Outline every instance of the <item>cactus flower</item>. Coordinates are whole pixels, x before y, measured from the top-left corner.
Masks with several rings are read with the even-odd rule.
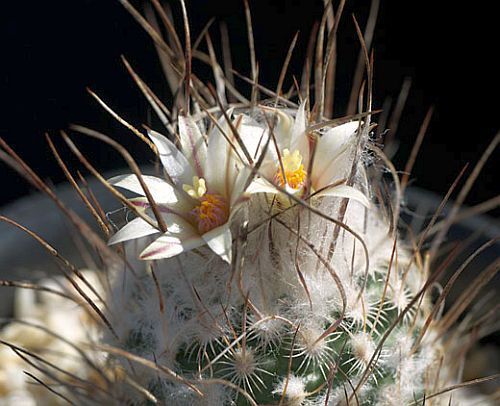
[[[280,109],[265,108],[266,112],[276,116],[276,122],[273,128],[263,127],[251,119],[247,117],[247,125],[242,127],[240,134],[250,152],[257,156],[264,153],[265,155],[259,172],[261,176],[255,178],[248,190],[249,194],[262,192],[275,194],[279,192],[279,188],[284,188],[288,193],[301,197],[307,188],[310,188],[309,192],[314,193],[316,197],[327,196],[350,198],[358,201],[364,205],[369,207],[369,201],[363,193],[353,187],[347,185],[342,177],[345,173],[349,162],[348,156],[357,141],[356,133],[360,124],[358,121],[349,122],[329,129],[321,136],[314,139],[308,134],[305,107],[304,101],[297,111],[295,119]],[[269,136],[275,139],[267,142]]]
[[[230,228],[231,218],[245,199],[244,189],[250,172],[244,168],[237,168],[231,145],[225,138],[230,132],[224,119],[210,131],[206,140],[196,123],[189,117],[179,116],[179,132],[180,150],[164,136],[154,131],[149,131],[149,136],[157,148],[161,162],[166,173],[166,179],[150,176],[143,177],[167,225],[167,231],[145,248],[140,255],[140,259],[151,260],[171,257],[206,244],[225,261],[230,262],[232,240]],[[113,244],[150,235],[160,231],[138,216],[119,230],[109,241]],[[108,180],[112,185],[130,190],[140,195],[146,196],[135,175],[121,175]],[[141,197],[130,200],[134,205],[143,210],[149,210],[149,203],[145,197]]]

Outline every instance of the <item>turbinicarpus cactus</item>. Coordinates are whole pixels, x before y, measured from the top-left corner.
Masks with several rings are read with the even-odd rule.
[[[104,181],[65,133],[63,138],[84,164],[125,204],[132,217],[112,234],[112,223],[95,209],[91,200],[85,200],[119,254],[105,246],[72,214],[68,215],[103,259],[102,299],[86,299],[89,314],[104,322],[101,337],[85,344],[81,350],[102,354],[83,364],[78,379],[55,370],[55,400],[77,399],[81,404],[244,405],[371,405],[450,404],[473,404],[461,391],[450,392],[459,381],[464,352],[460,348],[467,339],[449,328],[462,312],[442,316],[442,304],[448,289],[441,291],[437,281],[443,269],[431,270],[436,257],[421,250],[425,237],[405,240],[397,233],[403,186],[388,160],[372,140],[371,67],[367,66],[368,85],[361,88],[358,114],[329,120],[328,93],[332,80],[331,69],[335,28],[323,21],[318,38],[315,88],[310,93],[311,66],[306,63],[302,82],[290,98],[281,93],[286,62],[276,92],[259,86],[253,58],[250,100],[235,90],[229,74],[216,62],[211,39],[207,36],[208,53],[188,47],[186,52],[171,44],[180,44],[167,13],[153,0],[157,15],[165,22],[170,41],[163,41],[152,9],[144,19],[127,1],[121,1],[153,37],[161,53],[169,82],[175,84],[184,78],[185,88],[172,87],[179,101],[169,111],[125,61],[127,67],[164,125],[168,136],[147,128],[147,136],[127,123],[96,96],[97,100],[129,129],[144,140],[161,164],[153,175],[142,175],[128,152],[104,134],[76,125],[73,129],[102,140],[120,150],[133,171]],[[217,87],[205,86],[190,69],[192,55],[212,66]],[[393,193],[381,179],[382,167],[393,173]],[[431,301],[431,289],[436,291],[438,300]],[[185,17],[186,39],[191,38]],[[122,195],[122,190],[133,192],[133,196]],[[60,380],[71,382],[61,388]],[[5,150],[18,159],[4,143]],[[260,98],[261,89],[268,99]]]

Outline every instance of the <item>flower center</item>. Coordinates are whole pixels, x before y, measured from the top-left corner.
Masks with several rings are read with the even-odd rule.
[[[190,213],[195,221],[199,232],[203,234],[213,229],[222,225],[228,221],[229,215],[228,205],[225,198],[219,194],[211,193],[206,193],[207,191],[205,180],[196,176],[193,179],[193,185],[183,185],[184,191],[193,198],[199,201],[199,204],[192,209]]]
[[[228,218],[228,208],[225,200],[221,195],[215,194],[206,194],[200,198],[200,205],[195,207],[191,212],[197,222],[199,232],[203,234],[227,222]]]
[[[294,150],[292,154],[288,149],[284,149],[282,157],[283,168],[286,176],[283,176],[283,172],[280,166],[275,176],[275,182],[282,187],[287,183],[291,188],[295,189],[299,189],[303,186],[305,182],[307,177],[307,173],[302,162],[302,156],[298,150]]]

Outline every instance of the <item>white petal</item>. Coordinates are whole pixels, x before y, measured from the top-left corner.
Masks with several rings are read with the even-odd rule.
[[[282,110],[268,107],[260,107],[264,109],[267,113],[271,124],[275,119],[277,120],[274,126],[273,131],[275,137],[280,151],[286,148],[290,149],[292,130],[294,123],[294,119],[283,111]]]
[[[137,198],[128,199],[129,203],[133,205],[139,212],[146,212],[150,207],[149,201],[144,197],[135,197]],[[163,206],[157,206],[160,207],[160,211]]]
[[[223,116],[217,121],[222,131],[215,125],[208,137],[207,158],[203,163],[205,176],[209,190],[227,196],[227,188],[233,181],[235,174],[236,168],[230,166],[230,161],[231,147],[226,137],[232,138],[230,127]]]
[[[157,148],[163,166],[174,183],[182,186],[182,184],[191,184],[194,174],[193,169],[187,159],[177,147],[166,137],[155,131],[151,130],[147,133]]]
[[[274,128],[274,133],[281,153],[286,148],[290,148],[292,131],[294,121],[292,117],[280,110],[276,110],[278,120]]]
[[[190,199],[186,199],[181,194],[179,201],[174,204],[165,204],[167,203],[158,204],[157,207],[160,213],[164,216],[181,215],[192,210],[193,206],[193,201]],[[150,205],[148,200],[144,197],[138,197],[136,198],[129,199],[129,203],[131,203],[138,211],[142,212],[146,212],[150,217],[154,218],[154,213]]]
[[[295,195],[302,191],[302,188],[295,189],[291,187],[287,184],[286,184],[284,188],[285,188],[286,192],[291,195]]]
[[[178,121],[180,140],[182,151],[196,173],[197,176],[204,177],[203,169],[207,156],[207,146],[204,138],[197,125],[190,116],[185,116],[179,115]]]
[[[337,162],[346,151],[356,142],[357,138],[354,136],[358,128],[359,122],[350,122],[331,129],[320,138],[317,143],[313,166],[313,171],[312,176],[313,186],[317,189],[329,184],[344,175],[343,171],[345,165],[341,165]],[[350,164],[345,162],[343,164]]]
[[[260,141],[260,146],[258,141],[256,141],[256,145],[253,147],[258,149],[256,154],[251,154],[252,158],[254,158],[254,164],[261,161],[261,163],[258,169],[259,174],[265,177],[272,177],[276,174],[277,164],[279,162],[276,147],[271,139],[268,143],[269,132],[266,129],[263,135],[262,130],[264,129],[260,128],[254,132],[254,140],[258,137]],[[244,133],[248,139],[243,141],[247,144],[247,140],[251,138],[250,134],[247,132],[240,132],[240,135]]]
[[[159,232],[159,230],[151,225],[141,218],[138,217],[131,221],[114,234],[108,241],[108,245],[111,245],[126,241],[143,237]]]
[[[229,201],[231,207],[241,198],[245,191],[245,187],[247,186],[248,180],[251,174],[251,170],[246,166],[240,168],[239,172],[236,177],[232,188],[230,197]]]
[[[355,200],[362,204],[369,209],[370,205],[370,200],[361,192],[353,187],[345,185],[338,185],[333,187],[325,189],[325,190],[317,194],[318,197],[323,196],[329,196],[346,198],[350,199]]]
[[[235,119],[234,124],[239,122],[238,131],[240,137],[252,159],[257,160],[267,142],[268,138],[270,134],[267,128],[262,126],[249,116],[241,114]],[[238,147],[238,151],[242,157],[244,152]],[[272,149],[270,147],[267,153]]]
[[[305,162],[307,162],[308,156],[304,156],[305,153],[308,152],[308,141],[306,133],[306,127],[307,127],[305,110],[306,102],[305,99],[299,107],[295,119],[292,129],[290,144],[290,151],[298,150],[301,152]]]
[[[323,135],[318,140],[314,164],[316,169],[321,171],[322,167],[326,166],[334,159],[348,148],[355,139],[353,136],[356,132],[359,126],[359,122],[355,121],[340,125],[329,130]]]
[[[141,259],[148,260],[152,260],[172,257],[183,252],[189,251],[205,244],[204,240],[199,235],[192,225],[178,216],[169,216],[167,223],[167,227],[169,231],[165,233],[144,249],[140,256]]]
[[[246,190],[246,192],[250,194],[261,193],[268,193],[275,194],[279,193],[279,191],[273,184],[262,178],[255,178]]]
[[[171,234],[167,232],[160,237],[142,251],[140,255],[140,259],[147,260],[154,260],[170,258],[175,256],[183,252],[187,252],[191,250],[199,247],[205,244],[205,241],[198,235],[190,235],[190,236],[181,238],[177,235]]]
[[[231,259],[232,237],[228,222],[220,227],[215,228],[208,232],[202,235],[203,239],[211,249],[225,261],[231,264]]]
[[[154,176],[142,175],[142,177],[148,188],[155,202],[160,203],[173,204],[178,202],[178,198],[174,187],[162,179]],[[123,188],[145,197],[144,191],[136,175],[132,174],[128,175],[120,175],[107,180],[112,185]]]

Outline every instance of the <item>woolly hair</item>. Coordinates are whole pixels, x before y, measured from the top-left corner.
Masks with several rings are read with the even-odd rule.
[[[120,0],[158,45],[176,102],[168,109],[125,60],[125,65],[155,111],[172,141],[178,138],[181,111],[206,138],[220,121],[233,124],[237,152],[245,147],[239,141],[251,127],[272,135],[282,116],[292,121],[305,120],[308,140],[317,141],[345,123],[351,123],[352,135],[335,158],[335,173],[329,175],[333,182],[354,189],[366,199],[320,194],[311,189],[297,195],[275,183],[276,193],[250,194],[231,220],[232,258],[229,264],[205,245],[165,260],[143,261],[137,259],[152,237],[139,238],[112,248],[105,245],[114,227],[97,202],[83,194],[49,138],[51,149],[101,228],[103,238],[93,231],[59,200],[35,173],[2,141],[11,163],[51,197],[96,252],[101,265],[93,285],[102,294],[91,296],[80,288],[67,297],[84,305],[83,310],[93,317],[87,323],[102,332],[98,337],[78,337],[79,375],[43,361],[43,353],[52,348],[30,349],[28,360],[42,353],[31,365],[48,379],[42,384],[54,401],[84,404],[245,405],[371,405],[450,404],[449,391],[461,388],[459,368],[466,354],[461,347],[477,333],[464,334],[453,326],[462,313],[460,304],[442,316],[442,303],[448,291],[437,284],[447,262],[438,265],[436,253],[453,218],[444,221],[428,253],[422,246],[433,225],[424,232],[424,238],[403,238],[398,229],[399,213],[407,178],[400,180],[393,166],[374,142],[371,93],[372,69],[365,43],[360,39],[366,60],[367,84],[354,90],[359,100],[359,113],[331,120],[326,96],[334,80],[327,66],[334,64],[332,51],[337,26],[326,25],[326,17],[334,7],[328,2],[317,42],[316,83],[309,83],[312,68],[307,63],[301,84],[286,96],[281,90],[292,46],[275,92],[258,85],[255,57],[252,53],[251,97],[240,94],[216,60],[210,39],[207,53],[190,47],[186,8],[181,0],[187,46],[184,52],[169,16],[156,0],[144,18],[127,0]],[[158,206],[142,212],[98,173],[64,132],[63,138],[82,163],[135,215],[156,217]],[[120,151],[139,179],[141,174],[131,155],[108,136],[87,128],[73,125],[72,129],[98,139]],[[213,69],[216,88],[203,84],[191,69],[191,58],[196,55]],[[88,280],[39,237],[31,233],[61,262],[68,280]],[[150,147],[159,159],[158,150],[146,136],[114,112],[98,96],[92,93],[102,106]],[[486,269],[464,302],[468,304],[499,267],[497,263]],[[453,391],[453,404],[470,404],[466,392]],[[249,165],[254,181],[262,174],[258,158]],[[388,187],[381,168],[392,176],[392,189]],[[438,300],[432,300],[432,289],[438,290]],[[2,335],[2,342],[20,351]],[[157,27],[157,18],[165,24],[164,30]],[[308,167],[314,169],[314,151]],[[245,2],[248,23],[251,12]],[[156,170],[157,178],[167,174]],[[484,406],[491,400],[481,397]],[[264,148],[274,148],[271,140]]]

